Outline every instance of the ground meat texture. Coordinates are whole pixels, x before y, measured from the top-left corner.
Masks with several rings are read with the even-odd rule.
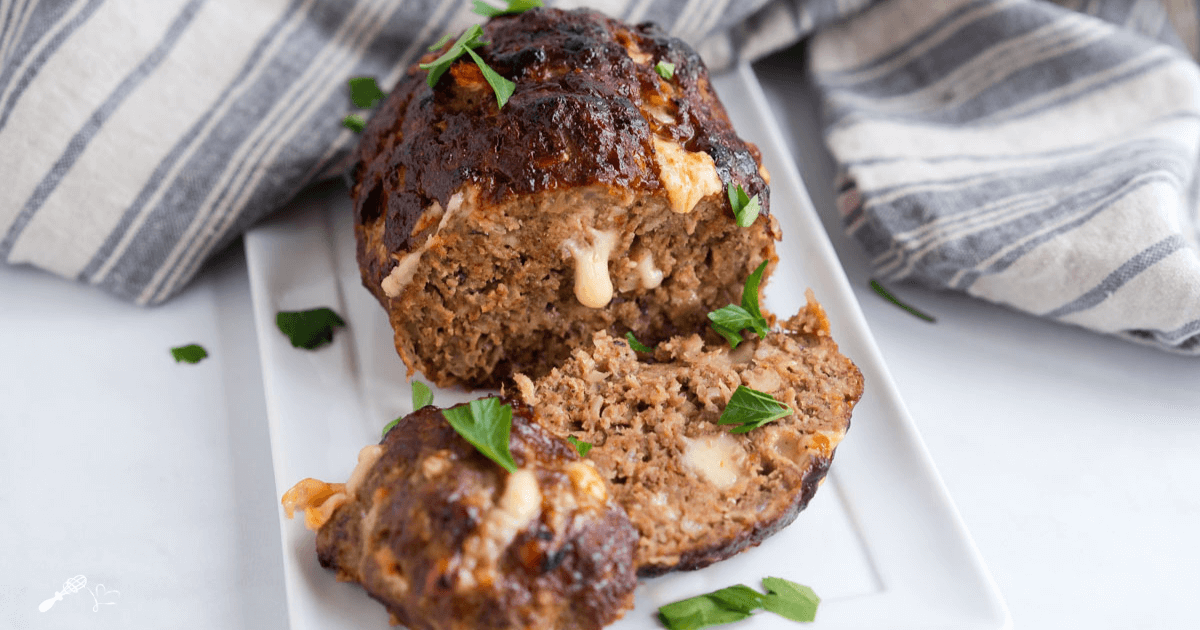
[[[368,447],[360,458],[360,468],[342,490],[346,496],[317,533],[317,552],[322,565],[337,571],[339,579],[358,582],[392,614],[392,621],[414,630],[597,629],[615,620],[632,606],[636,577],[632,557],[637,535],[622,509],[612,499],[592,465],[580,459],[572,445],[532,423],[532,410],[516,403],[510,447],[519,471],[510,474],[480,453],[451,428],[438,409],[427,407],[403,418],[378,447]]]
[[[862,374],[830,338],[827,319],[810,292],[807,308],[759,341],[753,334],[733,352],[725,341],[707,343],[698,335],[676,338],[658,346],[652,356],[636,354],[624,340],[597,332],[590,347],[578,349],[564,365],[536,381],[519,374],[514,378],[521,398],[538,408],[542,425],[558,435],[573,435],[594,445],[588,456],[611,485],[616,499],[624,506],[640,535],[636,558],[641,577],[702,567],[752,547],[792,522],[806,505],[825,476],[837,447],[848,428],[852,409],[862,394]],[[739,384],[767,393],[791,408],[794,414],[741,435],[716,422]]]
[[[770,214],[767,182],[757,149],[737,137],[696,53],[654,25],[628,26],[594,12],[539,9],[489,20],[479,53],[493,69],[516,83],[515,92],[501,110],[477,66],[467,57],[455,63],[433,89],[425,83],[427,73],[413,65],[369,123],[357,151],[353,190],[358,258],[364,283],[388,310],[398,352],[408,366],[440,386],[495,387],[516,372],[542,376],[600,330],[633,331],[648,344],[704,329],[708,312],[739,300],[743,280],[765,259],[774,265],[778,223]],[[737,227],[725,190],[730,182],[759,197],[763,214],[750,228]],[[660,60],[675,64],[674,77],[666,81],[653,70]]]

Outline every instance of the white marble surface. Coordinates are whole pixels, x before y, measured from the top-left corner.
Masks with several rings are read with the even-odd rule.
[[[18,630],[41,628],[286,628],[274,490],[255,335],[241,247],[222,254],[183,295],[161,308],[142,309],[31,270],[0,267],[0,521],[0,627]],[[868,269],[859,248],[842,236],[832,211],[831,168],[821,146],[812,101],[793,51],[758,65],[761,77],[885,358],[959,508],[1002,590],[1018,628],[1200,628],[1200,608],[1192,604],[1200,574],[1200,362],[1094,335],[960,297],[900,285],[895,292],[939,316],[937,325],[927,325],[885,303],[866,288]],[[93,595],[80,590],[39,614],[37,606],[79,573],[121,595],[93,612]],[[196,366],[174,364],[167,349],[190,342],[203,343],[213,355]]]

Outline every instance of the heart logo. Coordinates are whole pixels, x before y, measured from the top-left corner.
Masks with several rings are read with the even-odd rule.
[[[104,605],[115,605],[116,601],[120,596],[120,592],[116,590],[109,590],[102,584],[96,584],[95,588],[90,590],[94,600],[93,612],[98,612],[100,607]]]
[[[95,588],[95,595],[98,600],[103,600],[107,596],[113,596],[114,599],[119,599],[120,595],[120,592],[116,590],[107,590],[103,584],[97,584]]]

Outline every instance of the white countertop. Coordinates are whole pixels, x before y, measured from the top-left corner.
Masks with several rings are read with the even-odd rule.
[[[0,628],[29,628],[286,628],[280,541],[261,381],[244,258],[239,243],[218,257],[182,295],[161,308],[143,309],[29,269],[0,268],[0,475]],[[1004,593],[1017,628],[1200,628],[1200,607],[1191,604],[1200,576],[1200,359],[1179,357],[1044,321],[959,296],[899,285],[892,290],[940,318],[929,326],[886,303],[867,288],[866,257],[839,231],[832,205],[832,167],[820,143],[814,104],[791,51],[760,64],[757,69],[807,183],[889,367],[989,567]],[[204,345],[212,356],[197,365],[174,364],[168,348],[194,342]],[[95,591],[69,594],[44,614],[36,608],[77,574]]]

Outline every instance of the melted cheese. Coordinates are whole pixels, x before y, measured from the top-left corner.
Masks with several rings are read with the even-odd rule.
[[[741,375],[742,379],[746,386],[768,394],[778,391],[783,385],[781,378],[775,370],[768,367],[762,367],[756,370],[746,372]]]
[[[597,502],[602,503],[607,500],[607,493],[604,482],[589,461],[577,461],[568,465],[566,471],[575,493],[580,498],[586,497]]]
[[[344,484],[331,484],[312,478],[306,478],[296,484],[283,495],[281,502],[287,519],[293,518],[295,510],[305,511],[305,525],[308,529],[316,531],[328,521],[335,509],[347,501]]]
[[[383,447],[377,444],[367,446],[360,450],[357,459],[357,463],[345,485],[346,493],[352,496],[356,495],[361,484],[370,470],[383,454]]]
[[[745,465],[746,454],[737,439],[727,433],[692,440],[685,438],[684,463],[704,479],[719,489],[725,489],[735,484],[739,478],[739,474]]]
[[[451,196],[444,211],[436,200],[426,211],[424,215],[442,213],[441,219],[434,233],[419,248],[406,254],[400,258],[397,264],[381,282],[381,287],[387,297],[392,298],[398,297],[406,286],[411,282],[417,270],[421,257],[428,249],[438,235],[446,226],[452,217],[462,206],[464,195],[460,192]]]
[[[655,159],[659,166],[660,179],[666,191],[672,212],[687,213],[693,210],[698,202],[706,196],[721,192],[722,186],[712,157],[704,152],[688,152],[679,143],[654,137],[653,141],[655,150]]]
[[[535,474],[527,469],[520,469],[508,476],[505,489],[498,502],[484,516],[478,530],[464,542],[460,565],[457,574],[457,588],[462,591],[479,585],[486,587],[493,583],[497,577],[497,565],[502,554],[519,532],[525,528],[541,514],[543,498]]]
[[[664,278],[663,272],[654,264],[653,255],[647,251],[638,261],[636,265],[636,271],[642,288],[647,290],[656,288],[661,285]]]
[[[568,240],[565,244],[575,260],[575,295],[581,304],[590,308],[602,308],[610,302],[613,296],[613,287],[608,268],[609,258],[618,241],[617,233],[613,230],[603,231],[588,228],[591,238],[590,245],[581,245],[574,240]]]

